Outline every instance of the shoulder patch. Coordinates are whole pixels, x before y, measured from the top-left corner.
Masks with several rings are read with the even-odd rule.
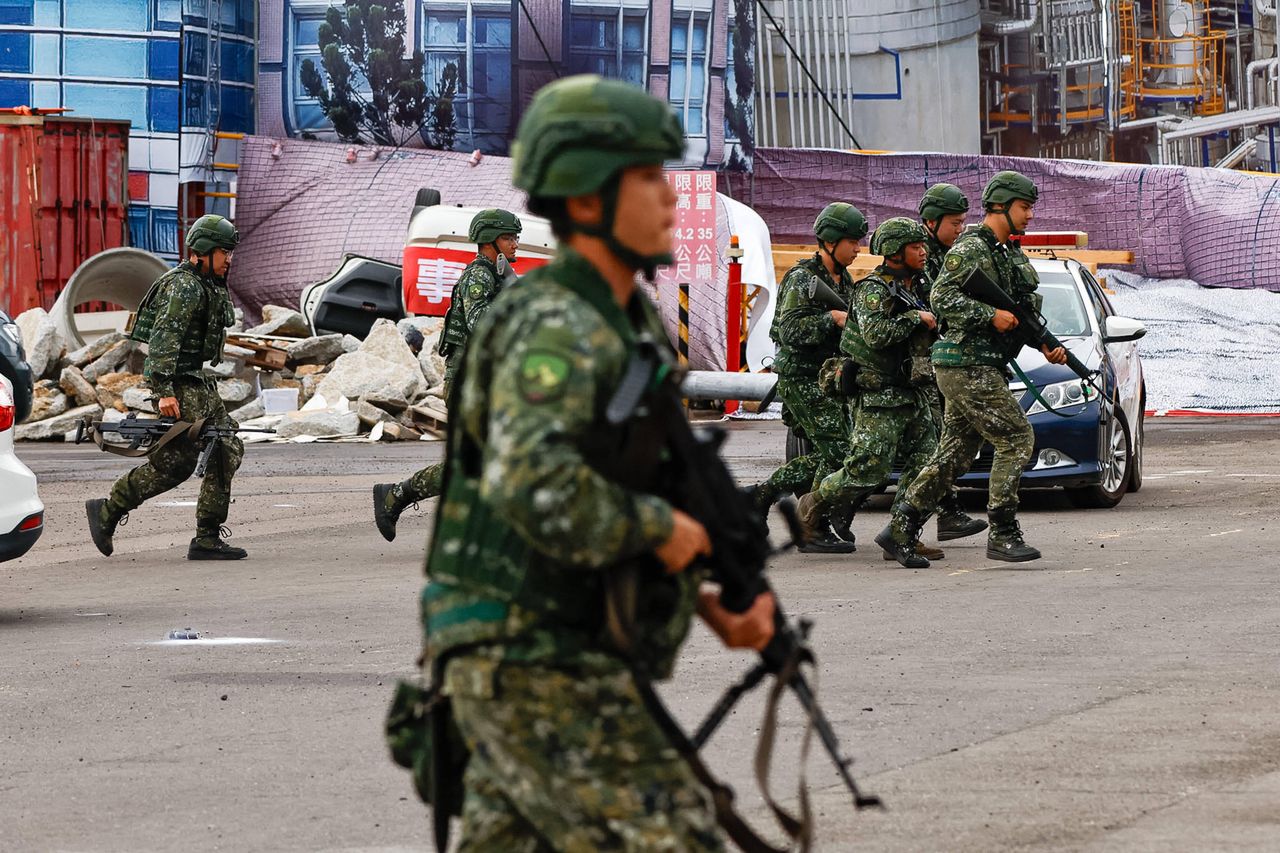
[[[946,257],[944,264],[946,269],[950,271],[953,271],[961,265],[961,259],[958,255],[951,254]]]
[[[468,290],[469,296],[478,297],[485,295],[485,289],[483,284],[476,282],[471,284]]]
[[[543,350],[531,350],[525,356],[521,364],[519,381],[520,393],[525,401],[535,405],[555,401],[564,395],[572,368],[568,359],[559,353]]]

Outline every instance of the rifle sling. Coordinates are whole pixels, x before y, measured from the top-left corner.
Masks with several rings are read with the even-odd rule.
[[[1057,416],[1065,419],[1074,417],[1083,412],[1087,402],[1073,405],[1077,405],[1081,406],[1080,411],[1072,414],[1065,414],[1054,408],[1042,397],[1037,387],[1020,368],[1014,360],[1010,360],[1009,365],[1015,373],[1024,383],[1031,392],[1035,400],[1041,404],[1045,410]]]
[[[112,444],[105,442],[100,429],[91,427],[89,431],[91,439],[99,449],[120,456],[132,458],[147,456],[179,438],[185,434],[190,436],[193,440],[197,439],[206,421],[204,417],[193,423],[179,421],[175,422],[157,441],[145,447],[135,448]]]

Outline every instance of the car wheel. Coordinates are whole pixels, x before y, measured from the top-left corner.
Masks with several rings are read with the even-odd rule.
[[[1112,508],[1121,501],[1129,485],[1132,456],[1132,444],[1129,427],[1123,411],[1117,406],[1111,406],[1109,415],[1104,415],[1100,422],[1100,459],[1102,467],[1102,479],[1098,485],[1069,490],[1069,497],[1076,506],[1083,508]]]
[[[808,439],[798,434],[789,426],[787,433],[785,449],[785,459],[788,463],[795,458],[807,454],[812,450]]]
[[[1133,450],[1131,456],[1128,492],[1135,493],[1141,489],[1143,482],[1143,458],[1145,439],[1144,431],[1145,415],[1145,384],[1140,397],[1139,416],[1140,420],[1136,430],[1132,430],[1133,442]]]

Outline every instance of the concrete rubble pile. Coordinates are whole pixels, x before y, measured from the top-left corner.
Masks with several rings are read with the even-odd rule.
[[[221,363],[205,365],[204,372],[214,380],[231,416],[245,427],[275,427],[276,434],[244,435],[246,441],[385,440],[441,439],[447,419],[443,393],[444,360],[434,352],[443,319],[416,316],[396,322],[379,318],[364,341],[342,334],[313,335],[303,315],[291,309],[267,305],[260,325],[243,330],[239,321],[231,330]],[[35,381],[31,416],[15,430],[18,440],[69,440],[83,418],[117,420],[132,412],[155,415],[153,395],[142,373],[146,349],[117,331],[71,352],[56,325],[42,308],[26,311],[16,319]],[[425,340],[421,354],[415,356],[402,337],[409,325],[420,329]]]

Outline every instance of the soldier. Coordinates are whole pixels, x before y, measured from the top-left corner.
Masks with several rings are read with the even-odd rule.
[[[150,346],[143,368],[161,415],[194,423],[202,418],[215,425],[238,426],[227,414],[213,379],[202,372],[205,361],[220,363],[227,330],[235,321],[225,278],[240,236],[231,222],[218,215],[205,215],[196,220],[185,237],[188,259],[156,280],[142,301],[131,337]],[[196,443],[185,436],[155,449],[144,464],[123,475],[114,485],[107,498],[85,501],[91,540],[105,556],[112,554],[115,528],[126,522],[129,511],[185,481],[197,466],[200,450]],[[224,542],[232,479],[243,458],[243,443],[235,437],[219,439],[203,479],[196,510],[196,536],[191,540],[187,556],[192,560],[225,560],[245,558],[248,552]]]
[[[866,219],[855,206],[838,201],[827,206],[815,220],[814,231],[820,250],[812,257],[799,262],[782,278],[770,336],[778,346],[772,369],[778,376],[778,393],[784,403],[784,419],[793,430],[806,436],[811,452],[791,459],[755,488],[755,500],[763,510],[788,492],[805,493],[826,475],[839,468],[847,450],[850,430],[849,417],[844,398],[824,393],[819,386],[819,374],[827,360],[839,354],[839,340],[849,312],[829,307],[810,294],[811,283],[818,280],[835,292],[847,306],[854,287],[846,268],[859,255],[859,242],[868,231]],[[839,535],[831,530],[828,518],[815,525],[810,541],[799,550],[812,553],[848,553],[856,550],[845,518],[838,519]]]
[[[973,270],[979,268],[1011,296],[1032,308],[1039,308],[1038,278],[1028,259],[1009,238],[1025,232],[1039,194],[1033,182],[1017,172],[1006,171],[996,174],[983,190],[984,219],[982,226],[959,237],[945,259],[941,276],[933,283],[932,306],[938,311],[945,328],[933,356],[938,386],[945,399],[942,437],[934,457],[895,505],[891,522],[875,539],[887,550],[894,551],[903,564],[918,560],[913,544],[929,512],[954,481],[966,472],[985,438],[996,451],[989,480],[987,557],[1000,561],[1025,561],[1040,558],[1040,552],[1024,542],[1016,516],[1020,476],[1034,446],[1034,433],[1016,398],[1008,391],[1006,365],[1021,348],[1015,315],[971,299],[961,287]],[[1065,363],[1065,350],[1041,348],[1048,361]]]
[[[529,193],[529,210],[548,219],[562,247],[553,261],[501,297],[474,334],[455,392],[446,483],[427,560],[428,583],[422,594],[426,662],[439,673],[458,728],[469,749],[459,850],[721,850],[709,798],[646,710],[629,666],[603,638],[607,587],[622,583],[639,599],[635,666],[659,678],[667,675],[695,610],[732,647],[762,648],[772,635],[773,597],[765,594],[741,617],[725,613],[689,565],[711,547],[703,526],[655,494],[621,481],[653,477],[652,468],[619,463],[645,434],[611,423],[604,414],[640,341],[661,341],[662,359],[675,364],[655,310],[635,285],[635,274],[671,261],[675,198],[661,167],[684,152],[681,128],[665,103],[628,84],[583,74],[551,83],[537,94],[524,114],[513,149],[515,185]],[[636,560],[646,565],[635,576],[619,569]]]
[[[857,365],[856,383],[860,391],[850,451],[841,468],[820,481],[799,502],[800,518],[807,531],[814,528],[822,517],[841,507],[850,513],[888,479],[896,456],[903,460],[898,495],[910,484],[936,447],[936,433],[924,391],[930,377],[912,377],[910,340],[937,327],[934,315],[921,307],[911,288],[912,279],[924,270],[927,234],[921,225],[905,217],[894,217],[879,225],[871,239],[872,252],[883,255],[883,263],[856,284],[851,313],[841,336],[840,347]],[[943,556],[939,549],[926,549],[937,560]],[[917,557],[917,566],[928,567],[928,559]],[[913,541],[916,552],[925,547]]]
[[[929,237],[925,273],[917,289],[926,305],[929,301],[932,283],[941,275],[945,255],[963,230],[969,206],[968,199],[958,187],[947,183],[940,183],[932,186],[926,191],[919,204],[919,214]],[[987,529],[987,522],[969,517],[964,511],[957,488],[953,482],[938,506],[937,533],[939,540],[946,541],[974,535]],[[941,434],[944,402],[935,380],[931,380],[925,390],[935,422],[935,429]],[[926,361],[925,367],[931,375],[933,369]]]
[[[474,215],[469,228],[469,239],[478,245],[477,256],[465,269],[452,290],[450,307],[446,315],[436,350],[446,359],[444,393],[447,400],[467,340],[511,274],[510,263],[515,260],[523,224],[515,214],[501,209],[485,209]],[[377,528],[387,541],[395,540],[397,519],[406,508],[441,493],[443,463],[423,468],[399,484],[378,484],[373,487],[374,515]]]

